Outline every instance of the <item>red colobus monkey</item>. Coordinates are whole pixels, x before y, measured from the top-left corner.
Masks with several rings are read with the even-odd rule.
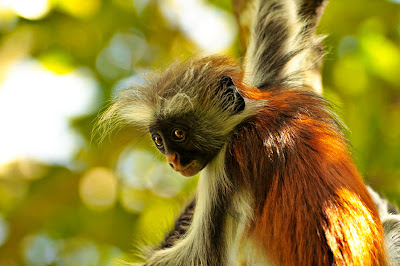
[[[131,123],[148,130],[158,150],[165,155],[171,167],[185,176],[189,177],[201,172],[195,200],[190,203],[158,250],[151,255],[146,265],[188,266],[193,265],[376,265],[399,264],[399,219],[390,213],[386,202],[371,190],[372,198],[352,160],[340,125],[325,99],[312,90],[313,73],[318,70],[323,53],[320,38],[314,32],[326,1],[288,0],[250,0],[247,9],[252,10],[248,46],[243,71],[238,63],[225,56],[194,57],[183,62],[174,64],[163,73],[148,81],[146,85],[127,88],[120,92],[115,102],[102,117],[101,122],[107,130],[119,122]],[[386,236],[379,215],[385,219],[389,218]]]

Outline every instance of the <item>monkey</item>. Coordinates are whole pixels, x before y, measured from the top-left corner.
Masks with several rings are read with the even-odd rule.
[[[395,214],[389,216],[389,208],[377,208],[387,203],[366,186],[352,159],[342,125],[329,104],[314,88],[309,79],[311,73],[319,68],[323,52],[321,48],[323,38],[314,33],[321,13],[320,9],[327,1],[265,0],[250,1],[252,18],[243,69],[237,61],[222,55],[194,56],[181,62],[175,62],[164,72],[149,78],[146,84],[129,87],[120,91],[111,107],[104,113],[99,122],[104,135],[120,124],[132,124],[148,132],[156,148],[165,156],[168,163],[174,170],[189,178],[200,173],[195,199],[187,207],[161,245],[149,258],[146,265],[211,265],[394,265],[400,263],[398,256],[399,244],[398,234],[384,234],[384,227],[391,232],[399,232],[399,223]]]

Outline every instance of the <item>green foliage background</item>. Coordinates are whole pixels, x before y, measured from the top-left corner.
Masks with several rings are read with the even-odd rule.
[[[133,129],[126,129],[100,145],[91,140],[91,133],[98,110],[90,115],[73,119],[69,124],[86,140],[73,160],[81,166],[69,168],[59,165],[52,165],[32,160],[16,160],[3,165],[0,172],[0,215],[6,237],[0,248],[0,265],[109,265],[114,258],[141,260],[135,253],[142,245],[157,242],[172,223],[174,216],[190,196],[196,184],[196,180],[187,181],[175,176],[171,177],[177,192],[166,195],[151,186],[127,187],[116,173],[116,198],[113,203],[105,208],[96,208],[85,203],[79,191],[83,179],[91,170],[96,169],[112,175],[117,167],[119,155],[132,142],[136,151],[155,153],[146,139],[139,142],[144,137]],[[328,51],[323,72],[324,95],[336,105],[339,114],[349,129],[347,134],[353,146],[354,157],[367,182],[394,202],[400,205],[400,3],[381,0],[332,0],[327,7],[319,28],[321,34],[328,34],[326,45]],[[103,93],[102,106],[109,100],[116,85],[122,79],[139,73],[144,69],[161,68],[181,56],[188,56],[198,51],[197,45],[185,35],[181,27],[168,22],[159,8],[160,0],[83,0],[52,0],[50,12],[39,20],[30,20],[12,15],[0,22],[0,83],[10,63],[22,57],[34,57],[49,69],[60,75],[67,73],[78,67],[87,67],[93,74]],[[128,68],[121,68],[104,54],[116,34],[121,38],[127,38],[133,56]],[[209,0],[208,5],[230,13],[231,5],[229,0]],[[227,52],[234,56],[241,57],[239,43],[237,39]],[[129,199],[142,207],[129,208],[125,202]],[[163,179],[156,184],[165,190]]]

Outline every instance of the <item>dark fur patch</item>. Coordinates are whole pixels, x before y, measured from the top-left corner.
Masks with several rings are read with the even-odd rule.
[[[399,214],[399,212],[398,208],[394,205],[390,203],[388,203],[388,212],[392,214]]]
[[[180,239],[187,231],[189,228],[192,221],[193,216],[195,207],[195,200],[192,200],[187,206],[177,219],[176,219],[174,228],[167,234],[160,246],[161,249],[168,248],[174,245],[176,241]]]

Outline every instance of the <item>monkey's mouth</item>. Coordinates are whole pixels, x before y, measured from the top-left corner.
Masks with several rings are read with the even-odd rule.
[[[176,171],[180,172],[183,176],[187,177],[191,177],[197,174],[202,168],[198,161],[195,160],[191,162],[186,166],[175,169]]]

